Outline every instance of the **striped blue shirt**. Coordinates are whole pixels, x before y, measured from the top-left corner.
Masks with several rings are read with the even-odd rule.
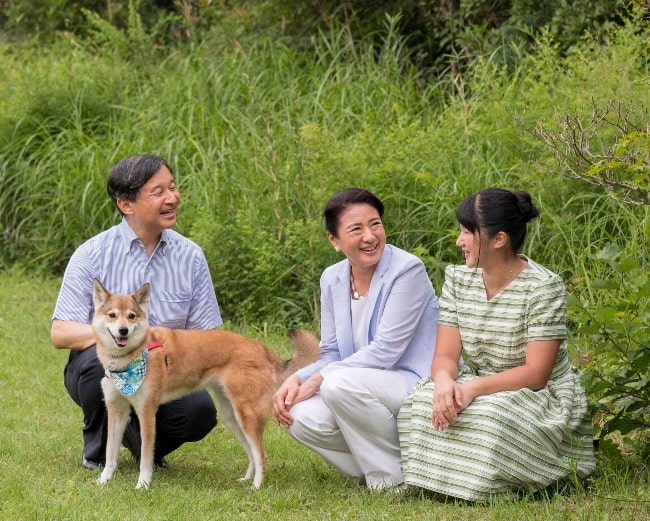
[[[151,299],[148,311],[150,325],[162,325],[177,329],[212,329],[223,324],[208,266],[203,252],[197,244],[171,229],[163,230],[161,240],[152,255],[148,259],[144,246],[124,218],[121,223],[99,234],[82,244],[71,257],[67,267],[52,318],[85,323],[91,323],[94,314],[93,293],[93,279],[96,278],[112,293],[132,293],[147,281],[151,284]]]

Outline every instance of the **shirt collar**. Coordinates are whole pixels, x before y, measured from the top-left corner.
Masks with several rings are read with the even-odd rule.
[[[121,238],[125,253],[126,252],[130,252],[135,241],[141,244],[141,241],[137,235],[128,223],[124,216],[118,228],[118,232]],[[163,256],[165,253],[165,248],[169,241],[170,235],[170,231],[166,229],[162,231],[159,247]]]

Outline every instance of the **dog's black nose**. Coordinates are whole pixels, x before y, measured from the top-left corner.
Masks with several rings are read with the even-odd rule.
[[[119,328],[119,334],[124,337],[126,337],[128,334],[128,328],[126,327],[123,327]]]

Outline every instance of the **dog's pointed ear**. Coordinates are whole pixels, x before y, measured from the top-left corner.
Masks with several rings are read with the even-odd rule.
[[[148,306],[150,301],[150,297],[151,289],[150,283],[146,282],[133,294],[133,298],[142,309],[146,310]]]
[[[99,309],[106,301],[109,295],[109,293],[99,281],[96,277],[93,281],[93,299],[95,310]]]

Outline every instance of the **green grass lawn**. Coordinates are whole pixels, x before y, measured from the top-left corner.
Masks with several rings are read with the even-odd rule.
[[[168,457],[169,469],[156,470],[150,490],[134,490],[138,471],[126,449],[122,449],[118,473],[106,487],[95,485],[96,472],[81,469],[81,411],[68,396],[62,383],[62,373],[68,351],[56,351],[49,342],[49,322],[59,286],[59,280],[45,280],[10,271],[0,274],[0,520],[44,520],[77,519],[135,520],[256,519],[289,521],[330,519],[471,520],[650,520],[650,496],[647,467],[620,468],[601,461],[597,473],[581,487],[514,501],[497,500],[490,505],[461,503],[413,491],[398,495],[371,492],[345,479],[318,457],[289,438],[285,432],[269,423],[266,433],[269,472],[261,490],[255,492],[248,483],[238,482],[247,467],[247,456],[230,433],[221,425],[204,440],[183,446]],[[280,337],[259,337],[272,348],[282,352],[286,341]]]

